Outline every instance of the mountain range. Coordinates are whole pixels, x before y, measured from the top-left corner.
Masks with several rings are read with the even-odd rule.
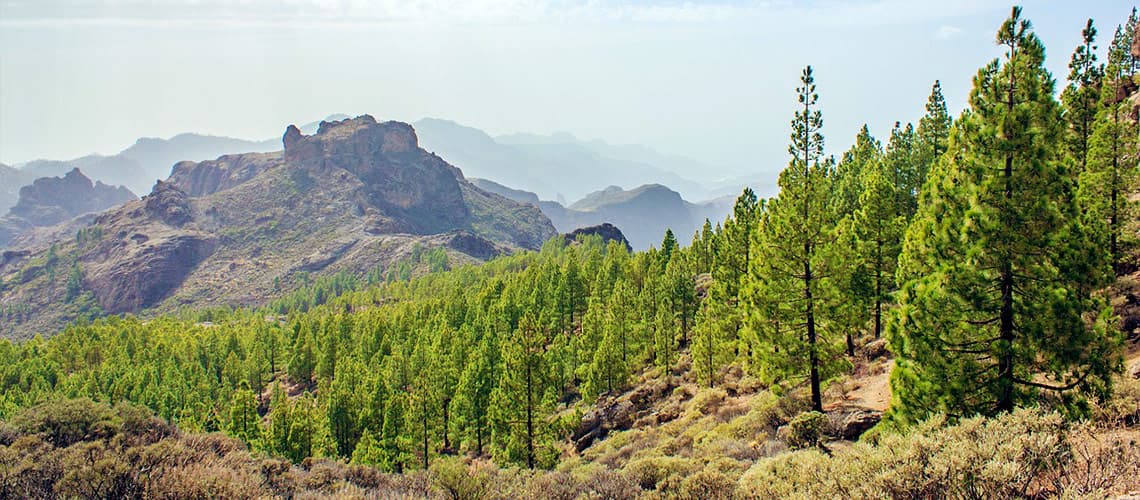
[[[728,196],[702,203],[692,203],[683,199],[679,193],[659,184],[648,184],[629,190],[614,185],[592,193],[567,207],[557,201],[542,201],[535,193],[511,188],[485,179],[472,178],[471,182],[484,190],[495,193],[521,203],[537,206],[552,222],[559,232],[568,233],[577,228],[609,223],[619,227],[634,249],[643,250],[659,245],[666,230],[672,230],[679,241],[686,244],[691,236],[702,227],[706,218],[714,224],[724,219],[731,212],[736,196]]]
[[[138,139],[133,145],[114,155],[90,155],[66,161],[54,160],[35,160],[19,165],[19,170],[30,175],[25,184],[36,178],[61,176],[77,167],[90,179],[113,185],[123,185],[135,193],[148,193],[156,181],[168,177],[174,164],[181,161],[204,161],[228,154],[277,151],[281,150],[280,139],[273,138],[257,141],[193,133],[183,133],[167,139],[147,137]],[[298,127],[302,132],[311,134],[319,127],[319,121]],[[327,117],[326,121],[342,120],[349,116],[340,114]],[[0,211],[5,210],[12,205],[5,206],[0,198]]]
[[[419,146],[415,130],[406,123],[377,121],[366,115],[322,124],[309,136],[293,125],[286,129],[279,152],[224,155],[215,160],[177,163],[167,181],[157,182],[149,195],[94,216],[78,229],[46,231],[0,257],[0,335],[20,337],[54,330],[74,319],[93,315],[176,309],[189,303],[199,307],[259,304],[305,284],[313,277],[347,272],[359,276],[372,270],[383,270],[432,248],[441,249],[452,263],[474,262],[521,249],[536,249],[558,233],[538,209],[483,190],[466,180],[460,170]]]

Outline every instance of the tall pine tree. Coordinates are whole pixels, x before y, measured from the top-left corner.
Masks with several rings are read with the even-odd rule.
[[[792,158],[788,167],[781,172],[778,179],[779,195],[768,204],[764,222],[755,234],[756,250],[751,266],[750,294],[755,305],[752,324],[760,344],[754,348],[762,354],[765,373],[774,380],[804,377],[809,381],[812,408],[822,412],[822,384],[842,367],[842,347],[837,346],[822,320],[829,311],[828,296],[830,292],[828,255],[831,250],[832,226],[831,190],[832,162],[823,158],[822,115],[818,108],[818,96],[811,66],[802,72],[801,85],[797,90],[799,107],[792,121],[791,143],[788,150]]]
[[[1100,228],[1101,243],[1108,251],[1114,267],[1119,269],[1124,259],[1123,247],[1128,234],[1125,230],[1125,224],[1134,219],[1134,203],[1129,200],[1129,192],[1134,188],[1138,171],[1137,125],[1129,115],[1129,101],[1125,99],[1125,89],[1131,82],[1127,67],[1131,64],[1125,53],[1131,44],[1126,33],[1118,28],[1110,51],[1099,101],[1099,109],[1089,143],[1088,165],[1080,177],[1080,197],[1090,225]]]
[[[998,32],[997,43],[1005,48],[1004,61],[994,60],[976,75],[968,109],[954,127],[949,146],[950,156],[939,162],[926,185],[919,211],[907,232],[897,276],[903,284],[888,333],[897,364],[891,378],[894,415],[907,422],[938,411],[957,416],[1003,412],[1034,401],[1041,390],[1055,396],[1071,410],[1080,410],[1082,395],[1103,395],[1109,390],[1109,376],[1120,366],[1119,337],[1110,326],[1111,310],[1090,292],[1107,281],[1107,263],[1081,223],[1069,163],[1064,160],[1062,111],[1053,96],[1053,80],[1044,66],[1044,49],[1017,7]]]
[[[1064,106],[1064,115],[1068,126],[1066,138],[1070,154],[1080,166],[1082,171],[1086,168],[1089,145],[1093,127],[1097,114],[1101,81],[1104,69],[1097,62],[1095,39],[1097,32],[1092,19],[1088,19],[1085,28],[1081,31],[1082,43],[1074,50],[1069,65],[1070,72],[1068,76],[1069,85],[1062,91],[1061,99]]]

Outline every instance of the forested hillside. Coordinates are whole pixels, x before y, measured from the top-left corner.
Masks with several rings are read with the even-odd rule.
[[[338,273],[260,308],[199,308],[145,320],[129,316],[80,321],[51,337],[0,343],[0,491],[19,496],[230,496],[291,495],[612,498],[908,498],[1101,497],[1140,492],[1140,384],[1135,373],[1138,167],[1136,11],[1114,33],[1103,65],[1092,52],[1097,33],[1090,20],[1072,60],[1071,85],[1060,91],[1044,66],[1045,48],[1016,7],[995,35],[1004,55],[978,70],[965,111],[953,118],[935,81],[918,124],[898,124],[883,141],[863,127],[851,148],[837,158],[825,152],[824,90],[808,65],[800,75],[789,143],[790,162],[778,177],[779,195],[763,200],[746,188],[725,221],[708,221],[694,236],[666,232],[658,246],[638,253],[596,236],[548,240],[541,249],[450,268],[442,253],[418,254],[366,279]],[[882,407],[856,395],[862,388],[890,379]]]

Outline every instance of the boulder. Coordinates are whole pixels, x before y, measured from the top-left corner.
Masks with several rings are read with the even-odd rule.
[[[828,413],[828,435],[837,439],[849,440],[853,441],[858,439],[862,434],[879,423],[882,418],[882,412],[863,408],[845,408]]]

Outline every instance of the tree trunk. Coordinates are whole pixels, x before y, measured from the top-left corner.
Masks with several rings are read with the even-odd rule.
[[[534,438],[533,415],[533,399],[532,374],[531,363],[528,358],[525,363],[526,365],[526,389],[527,393],[526,414],[527,440],[527,462],[528,468],[535,469],[534,460]]]
[[[822,413],[822,401],[820,385],[820,377],[818,368],[817,341],[811,287],[812,276],[810,262],[804,261],[805,275],[804,281],[806,302],[807,338],[809,346],[810,380],[811,389],[812,409]],[[805,243],[805,250],[810,251],[810,245]]]

